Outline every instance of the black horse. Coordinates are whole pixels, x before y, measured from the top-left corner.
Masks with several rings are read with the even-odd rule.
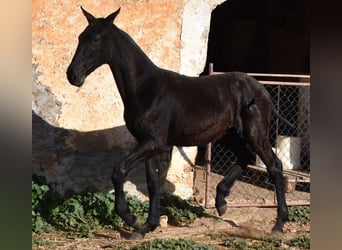
[[[132,226],[137,230],[132,234],[131,239],[140,239],[147,233],[154,230],[159,224],[160,212],[159,192],[160,184],[165,180],[164,167],[160,163],[161,157],[169,153],[172,146],[183,146],[204,145],[224,136],[230,139],[228,144],[238,159],[236,163],[222,181],[218,184],[215,205],[219,215],[223,215],[228,207],[225,199],[237,178],[253,157],[258,154],[267,167],[268,172],[275,186],[278,204],[277,217],[272,232],[283,232],[283,227],[288,218],[288,209],[286,203],[283,182],[282,164],[272,150],[269,140],[269,129],[272,112],[279,116],[275,110],[268,92],[259,82],[247,74],[239,72],[233,72],[217,75],[198,77],[190,77],[159,68],[150,60],[128,34],[113,24],[114,20],[121,10],[119,9],[105,18],[96,18],[81,7],[84,14],[89,24],[79,37],[79,43],[75,54],[67,71],[67,78],[71,84],[80,87],[90,73],[103,64],[109,64],[113,74],[124,105],[124,118],[128,129],[138,142],[136,147],[124,159],[119,166],[114,167],[112,178],[115,191],[115,210],[128,225]],[[127,173],[142,162],[146,163],[146,173],[150,198],[148,220],[142,225],[131,212],[124,197],[123,184]]]

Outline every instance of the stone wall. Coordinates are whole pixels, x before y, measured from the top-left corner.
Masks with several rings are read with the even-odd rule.
[[[32,0],[32,57],[33,71],[32,98],[33,158],[32,163],[33,173],[44,176],[55,188],[58,192],[63,193],[69,188],[79,192],[91,186],[103,191],[112,189],[110,178],[112,169],[136,142],[124,126],[123,113],[123,105],[108,65],[102,66],[88,76],[82,88],[71,87],[66,78],[66,70],[76,49],[78,36],[86,26],[87,22],[78,6],[82,6],[97,17],[104,17],[121,7],[121,11],[115,22],[117,26],[129,33],[132,37],[151,59],[158,66],[188,75],[197,75],[204,69],[211,12],[216,5],[224,1],[194,0],[185,1],[153,0],[140,1],[132,0],[119,1],[91,0],[86,1],[66,0],[53,1]],[[185,198],[191,196],[193,177],[193,169],[189,161],[194,162],[196,147],[174,149],[170,169],[167,178],[170,184],[169,189]],[[142,173],[131,173],[125,187],[130,192],[146,199],[146,188],[139,184],[144,173],[142,167],[135,170]],[[183,159],[185,154],[190,159]],[[133,178],[139,176],[138,181]]]

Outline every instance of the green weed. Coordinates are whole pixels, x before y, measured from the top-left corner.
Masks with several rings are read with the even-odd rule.
[[[259,250],[285,250],[285,240],[284,240],[280,238],[274,238],[265,239],[260,241],[247,239],[244,239],[236,237],[232,237],[230,238],[224,242],[224,246],[229,248],[230,249],[238,249]]]
[[[304,249],[310,249],[310,238],[306,236],[300,236],[302,237],[297,237],[292,239],[288,241],[288,244],[291,246],[298,247]]]
[[[64,198],[53,192],[47,185],[39,184],[35,181],[32,181],[32,231],[36,233],[48,232],[53,228],[59,229],[67,232],[72,235],[80,237],[92,237],[100,225],[109,228],[121,228],[125,226],[124,221],[114,212],[114,195],[91,191],[86,192],[82,194],[77,194],[71,191],[67,192]],[[192,205],[190,200],[183,200],[177,196],[164,193],[161,197],[161,213],[169,217],[169,223],[175,225],[184,225],[192,222],[196,217],[204,215],[204,208]],[[135,197],[125,194],[127,202],[131,210],[141,221],[145,221],[148,217],[149,201],[142,202]]]
[[[165,193],[162,194],[160,202],[161,206],[161,214],[168,216],[168,224],[176,226],[183,226],[192,222],[198,217],[202,217],[205,213],[205,209],[201,206],[193,205],[192,199],[183,200],[179,197],[175,195]]]
[[[183,239],[157,239],[144,242],[141,244],[137,246],[130,248],[130,250],[156,250],[160,249],[165,250],[163,249],[174,250],[188,249],[197,250],[214,250],[215,248],[209,245],[201,244],[199,244],[191,240],[186,238],[181,238]]]
[[[303,224],[307,224],[310,223],[310,206],[290,206],[289,209],[289,221],[295,222]]]
[[[229,249],[240,250],[240,249],[255,250],[285,250],[294,249],[290,247],[295,247],[295,249],[310,249],[310,238],[306,236],[297,237],[289,240],[281,237],[273,236],[269,236],[263,237],[259,240],[248,239],[237,237],[233,237],[228,234],[224,233],[214,233],[216,232],[208,234],[212,240],[218,240],[224,243],[220,244]]]
[[[33,231],[38,233],[45,232],[49,231],[51,228],[50,224],[45,220],[42,214],[43,212],[44,202],[46,199],[47,194],[49,191],[49,187],[46,185],[39,185],[35,183],[32,180],[32,229]]]

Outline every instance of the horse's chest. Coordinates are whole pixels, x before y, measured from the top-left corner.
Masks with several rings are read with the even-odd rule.
[[[130,112],[126,111],[124,116],[126,124],[126,126],[130,132],[134,137],[138,139],[142,139],[148,137],[150,138],[159,134],[160,134],[162,129],[166,127],[165,124],[167,123],[161,114],[155,114],[152,112],[146,112],[140,113],[134,112]]]

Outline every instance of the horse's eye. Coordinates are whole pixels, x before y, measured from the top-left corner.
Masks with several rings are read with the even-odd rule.
[[[92,38],[92,42],[95,43],[99,43],[100,41],[100,36],[96,36]]]

